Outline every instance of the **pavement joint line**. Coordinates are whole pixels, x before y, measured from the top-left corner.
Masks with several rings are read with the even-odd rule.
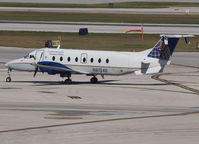
[[[168,117],[183,116],[193,114],[198,114],[199,112],[199,111],[194,111],[196,112],[192,111],[194,112],[177,113],[172,114],[158,115],[141,116],[133,117],[126,117],[120,118],[108,119],[98,120],[88,121],[72,123],[61,124],[51,125],[42,126],[32,127],[22,128],[16,129],[4,130],[0,131],[0,134],[4,133],[17,132],[22,131],[33,130],[49,128],[59,127],[68,126],[76,125],[89,124],[98,123],[107,122],[116,121],[129,120],[138,119],[155,118]]]

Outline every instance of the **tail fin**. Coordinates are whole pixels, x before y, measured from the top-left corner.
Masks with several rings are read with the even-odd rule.
[[[190,43],[189,38],[194,36],[192,35],[161,35],[161,39],[158,42],[153,48],[152,51],[146,56],[153,58],[161,59],[165,60],[169,60],[170,56],[172,56],[175,49],[180,38],[185,38],[186,43]]]
[[[161,35],[161,38],[158,42],[152,49],[148,54],[148,50],[144,51],[147,55],[147,57],[152,58],[158,59],[156,60],[158,61],[150,60],[146,59],[141,62],[141,70],[135,71],[135,74],[139,75],[142,74],[149,74],[162,72],[165,66],[166,65],[170,63],[169,60],[170,56],[172,56],[175,49],[180,38],[185,38],[186,43],[188,44],[190,43],[189,38],[194,36],[192,35]]]

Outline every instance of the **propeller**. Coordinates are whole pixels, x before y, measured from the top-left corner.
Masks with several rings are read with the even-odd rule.
[[[33,77],[35,77],[38,71],[38,65],[35,69]]]
[[[35,77],[38,71],[39,67],[37,66],[35,69],[33,77]],[[41,62],[42,55],[43,57],[43,51],[40,56],[39,62],[40,60]],[[35,60],[36,62],[36,57]]]

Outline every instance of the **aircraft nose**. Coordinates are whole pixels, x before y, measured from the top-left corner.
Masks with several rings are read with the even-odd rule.
[[[9,64],[11,63],[7,62],[5,65],[6,68],[9,68]]]
[[[14,60],[7,62],[5,65],[6,68],[8,68],[12,69],[13,67],[14,62],[15,64],[15,60]]]

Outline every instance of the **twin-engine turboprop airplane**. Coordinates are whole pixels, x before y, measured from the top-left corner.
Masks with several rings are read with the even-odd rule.
[[[5,64],[8,69],[8,75],[9,75],[6,79],[7,82],[11,82],[10,72],[11,70],[28,71],[33,71],[35,76],[37,72],[46,72],[51,75],[58,74],[62,77],[68,77],[65,81],[66,84],[70,84],[73,82],[70,78],[72,74],[84,74],[88,76],[92,76],[91,80],[90,78],[91,83],[98,83],[97,75],[105,76],[103,75],[120,75],[132,73],[139,74],[149,74],[162,72],[166,64],[170,64],[169,60],[173,53],[180,38],[185,38],[186,43],[190,43],[189,38],[194,36],[190,35],[161,35],[161,38],[153,48],[139,52],[124,52],[108,51],[86,50],[59,49],[59,46],[57,49],[49,48],[44,48],[32,51],[32,52],[22,58],[13,60]]]

